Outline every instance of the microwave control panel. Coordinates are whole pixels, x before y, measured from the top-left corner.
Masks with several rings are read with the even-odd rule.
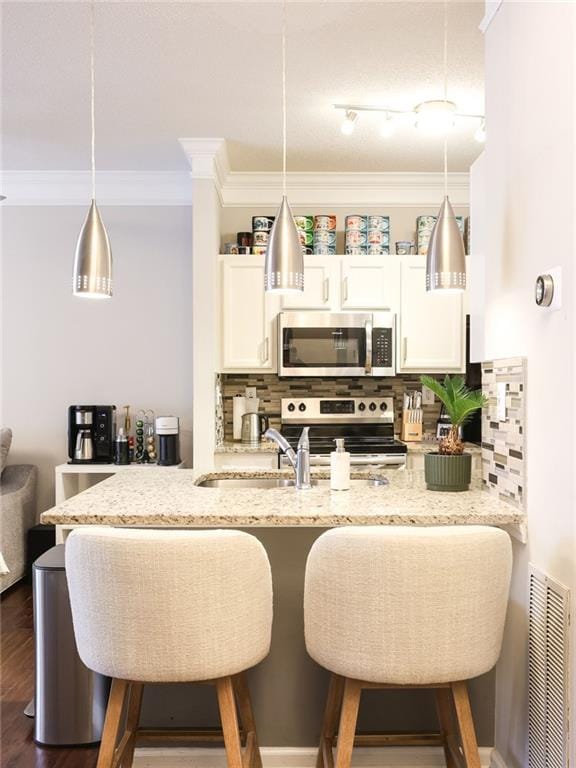
[[[378,368],[388,368],[393,367],[394,363],[393,356],[393,329],[388,327],[386,328],[373,328],[373,340],[372,363],[373,367]]]

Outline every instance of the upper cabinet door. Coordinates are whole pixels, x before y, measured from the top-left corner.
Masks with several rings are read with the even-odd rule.
[[[402,258],[401,273],[401,302],[398,324],[398,341],[397,358],[398,372],[463,372],[465,368],[465,322],[463,293],[426,292],[425,283],[425,258],[421,256],[411,256]]]
[[[264,265],[262,257],[258,256],[234,256],[223,258],[221,266],[221,329],[222,371],[277,371],[275,323],[278,307],[278,299],[273,295],[266,295],[264,289]]]
[[[339,271],[339,262],[336,256],[312,256],[305,256],[304,291],[301,293],[294,293],[285,295],[282,300],[283,309],[330,310],[338,302],[337,289],[337,278]]]
[[[398,311],[400,285],[399,272],[399,259],[394,255],[380,255],[378,256],[358,256],[342,257],[341,306],[342,310],[388,310],[394,312]]]

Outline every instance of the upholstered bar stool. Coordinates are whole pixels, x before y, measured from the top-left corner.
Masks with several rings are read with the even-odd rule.
[[[334,768],[333,747],[337,738],[336,768],[349,768],[354,745],[443,745],[447,767],[481,768],[466,681],[492,669],[500,654],[511,571],[511,542],[503,530],[486,527],[389,527],[350,527],[331,530],[320,537],[313,546],[307,561],[304,602],[306,647],[311,657],[332,673],[316,768]],[[433,734],[355,735],[360,696],[363,688],[434,688],[441,731]]]
[[[76,641],[80,657],[87,667],[113,679],[99,754],[97,768],[128,768],[132,763],[135,745],[167,740],[208,742],[223,738],[229,768],[262,768],[252,707],[244,672],[269,654],[272,616],[272,588],[270,568],[266,552],[256,538],[240,531],[216,530],[203,532],[83,528],[73,531],[66,541],[66,567]],[[144,683],[209,682],[215,684],[223,731],[147,731],[138,727]],[[237,705],[243,733],[237,720]]]

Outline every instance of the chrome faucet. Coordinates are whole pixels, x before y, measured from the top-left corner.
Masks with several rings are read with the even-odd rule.
[[[270,428],[264,433],[264,437],[271,440],[277,444],[281,451],[285,454],[295,471],[296,477],[295,487],[299,490],[311,489],[310,464],[310,454],[308,432],[309,434],[309,427],[304,427],[300,436],[296,453],[284,436],[275,429]]]

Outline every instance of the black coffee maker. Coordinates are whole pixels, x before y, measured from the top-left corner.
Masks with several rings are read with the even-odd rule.
[[[112,463],[114,459],[114,443],[116,428],[116,407],[96,405],[89,406],[79,405],[73,405],[68,408],[68,449],[69,463],[74,464],[101,463]]]

